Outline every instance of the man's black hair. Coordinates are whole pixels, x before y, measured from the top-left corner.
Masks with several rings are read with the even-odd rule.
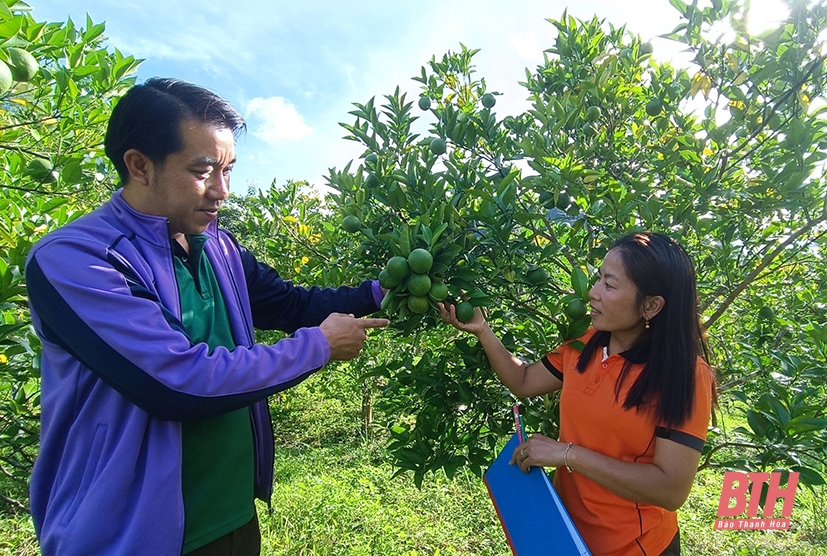
[[[114,165],[123,184],[128,181],[129,173],[123,158],[126,151],[136,149],[149,158],[154,163],[161,165],[170,154],[181,151],[184,147],[179,126],[182,120],[193,119],[224,129],[229,129],[236,136],[247,128],[244,119],[229,103],[213,92],[205,88],[182,80],[171,78],[153,78],[132,88],[123,96],[115,107],[110,118],[105,139],[105,152]]]

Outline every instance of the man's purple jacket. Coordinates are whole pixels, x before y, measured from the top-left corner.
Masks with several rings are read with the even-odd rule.
[[[42,415],[41,442],[31,481],[31,511],[44,555],[180,555],[184,528],[184,510],[181,486],[182,467],[181,422],[206,418],[249,406],[256,455],[255,496],[269,502],[272,492],[274,448],[266,396],[295,385],[328,362],[331,348],[318,326],[332,311],[362,316],[377,310],[382,294],[377,282],[365,282],[357,288],[301,289],[283,281],[275,270],[261,263],[213,222],[205,248],[223,294],[237,348],[231,351],[220,346],[211,353],[206,343],[192,344],[182,324],[167,219],[135,212],[117,191],[103,206],[41,239],[30,252],[26,266],[26,280],[33,321],[42,343]],[[255,344],[253,328],[284,330],[293,335],[272,345]]]

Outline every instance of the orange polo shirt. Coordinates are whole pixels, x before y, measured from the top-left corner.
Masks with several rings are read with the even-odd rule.
[[[616,401],[615,385],[625,361],[621,355],[614,354],[605,359],[602,348],[597,350],[584,373],[577,372],[576,367],[581,351],[566,344],[547,355],[543,362],[550,371],[563,381],[560,400],[560,441],[588,448],[611,457],[630,462],[652,463],[656,437],[664,437],[701,451],[706,438],[711,411],[713,382],[710,368],[704,360],[698,358],[694,404],[691,416],[682,426],[670,429],[655,421],[651,413],[623,409],[623,401],[643,366],[638,364],[631,368]],[[678,531],[677,513],[655,506],[635,503],[622,498],[576,472],[570,474],[562,467],[555,473],[554,484],[593,556],[660,555]],[[596,330],[591,329],[578,340],[586,343]]]

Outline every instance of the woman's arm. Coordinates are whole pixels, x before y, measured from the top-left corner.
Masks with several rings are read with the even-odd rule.
[[[557,472],[565,472],[565,465],[617,495],[633,502],[657,506],[672,511],[676,510],[684,503],[690,492],[698,466],[701,454],[698,450],[668,439],[657,437],[653,461],[649,464],[619,460],[580,446],[572,445],[565,455],[567,444],[539,435],[534,435],[515,449],[511,462],[519,464],[521,469],[527,472],[531,466],[555,466],[560,468]]]
[[[458,329],[475,335],[479,340],[493,369],[504,385],[516,396],[522,398],[545,394],[560,389],[562,385],[562,381],[549,372],[547,368],[540,362],[527,364],[512,355],[490,328],[479,308],[475,308],[474,318],[470,322],[462,323],[456,317],[455,306],[448,304],[438,303],[440,314],[444,320]]]

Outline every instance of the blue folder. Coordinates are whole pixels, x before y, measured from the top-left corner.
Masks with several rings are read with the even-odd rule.
[[[529,473],[522,472],[518,465],[509,465],[514,449],[521,443],[516,432],[483,476],[485,482],[510,546],[515,556],[592,556],[544,470],[538,467],[532,467]]]

